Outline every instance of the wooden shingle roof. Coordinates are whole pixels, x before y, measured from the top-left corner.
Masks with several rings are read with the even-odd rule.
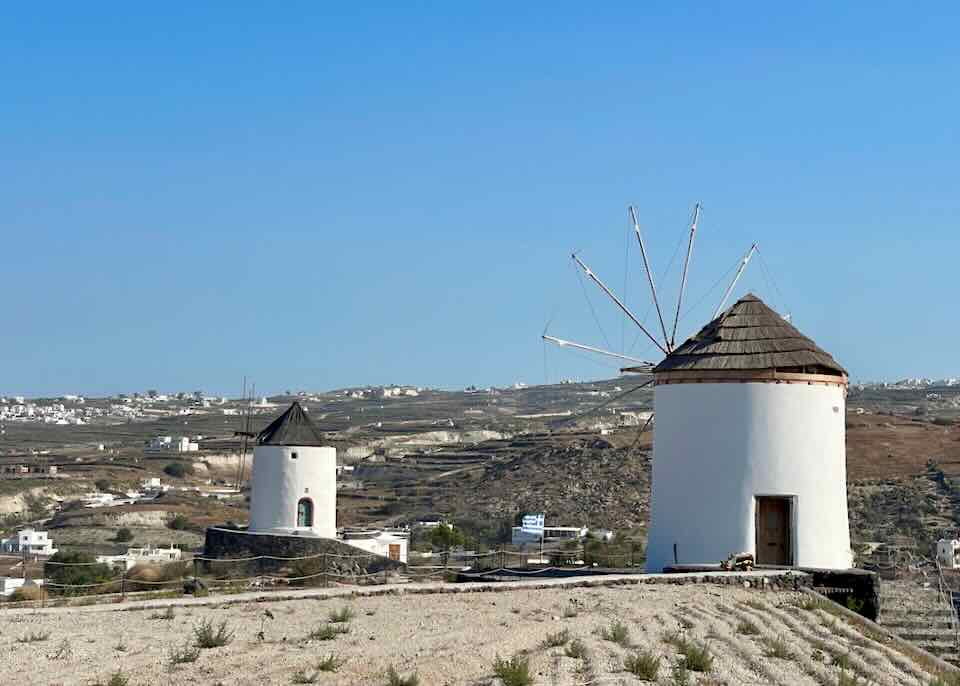
[[[755,296],[748,294],[678,347],[653,369],[654,373],[709,370],[714,371],[775,370],[846,376],[846,371],[831,356]]]
[[[300,404],[295,401],[286,411],[271,423],[257,435],[257,444],[262,445],[299,446],[324,446],[330,444],[321,431],[316,428]]]

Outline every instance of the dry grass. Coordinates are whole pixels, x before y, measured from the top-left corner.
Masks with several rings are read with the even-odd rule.
[[[338,636],[349,633],[350,630],[348,626],[341,624],[327,624],[311,631],[307,636],[308,640],[330,641],[336,639]]]
[[[598,631],[598,635],[605,640],[619,645],[626,648],[629,644],[629,631],[627,626],[618,621],[615,621],[607,627],[603,627]]]
[[[544,640],[540,644],[542,648],[547,649],[555,647],[565,646],[570,639],[570,632],[566,629],[561,630],[561,631],[553,633],[548,633]]]
[[[533,678],[530,673],[529,660],[526,656],[517,654],[508,659],[504,659],[499,656],[496,657],[493,666],[494,675],[500,679],[504,686],[530,686],[533,682]]]
[[[661,665],[662,657],[649,651],[643,651],[624,657],[624,670],[630,673],[644,681],[656,681]]]

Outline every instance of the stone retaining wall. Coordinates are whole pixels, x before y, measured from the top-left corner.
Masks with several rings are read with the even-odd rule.
[[[253,533],[246,530],[212,527],[207,529],[203,557],[216,559],[202,561],[203,573],[217,576],[250,577],[262,574],[279,573],[288,576],[311,574],[323,574],[335,578],[361,578],[367,575],[404,569],[404,564],[360,549],[334,539],[290,535]],[[242,559],[265,556],[287,559],[262,559],[246,561]],[[311,558],[307,560],[297,560],[289,558]]]

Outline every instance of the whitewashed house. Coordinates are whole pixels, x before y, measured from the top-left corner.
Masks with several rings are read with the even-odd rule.
[[[405,532],[376,530],[345,530],[342,535],[343,542],[355,547],[395,561],[407,563],[408,559],[409,534]]]
[[[31,528],[25,528],[12,537],[0,540],[0,551],[5,553],[50,556],[56,554],[57,550],[54,546],[53,541],[48,536],[48,531],[37,531]]]
[[[126,554],[120,555],[101,555],[96,558],[97,562],[105,563],[117,568],[128,570],[139,564],[165,564],[180,561],[182,557],[182,551],[178,548],[172,546],[168,547],[156,547],[148,545],[144,547],[129,547]]]

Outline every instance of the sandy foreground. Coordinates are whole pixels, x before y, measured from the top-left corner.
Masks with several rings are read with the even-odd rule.
[[[892,645],[875,642],[847,623],[819,609],[802,609],[800,593],[749,590],[734,586],[701,584],[693,585],[643,585],[443,594],[391,595],[177,607],[171,620],[160,610],[95,611],[87,607],[42,614],[28,611],[0,613],[0,658],[10,684],[106,684],[118,669],[132,684],[289,684],[316,678],[315,684],[388,685],[387,671],[392,665],[402,676],[416,672],[421,686],[498,684],[493,675],[494,657],[527,653],[535,685],[642,684],[639,678],[622,670],[625,657],[645,649],[662,656],[657,683],[676,684],[671,667],[681,659],[677,648],[663,640],[665,634],[677,630],[686,639],[706,643],[716,660],[710,674],[690,673],[690,684],[837,684],[841,669],[832,663],[847,661],[847,674],[878,684],[928,684],[933,676]],[[235,636],[227,646],[203,650],[195,663],[170,665],[170,651],[192,642],[194,628],[203,620],[225,625]],[[348,632],[331,640],[309,639],[310,632],[328,624],[330,612],[346,607],[353,611]],[[567,657],[567,646],[543,647],[548,635],[565,631],[586,646],[585,657]],[[629,629],[628,648],[605,639],[598,634],[617,620]],[[336,672],[315,672],[318,661],[332,654],[344,661]],[[790,657],[769,657],[769,641],[783,637]],[[759,636],[739,633],[745,621],[761,629]],[[45,640],[24,641],[45,634]]]

